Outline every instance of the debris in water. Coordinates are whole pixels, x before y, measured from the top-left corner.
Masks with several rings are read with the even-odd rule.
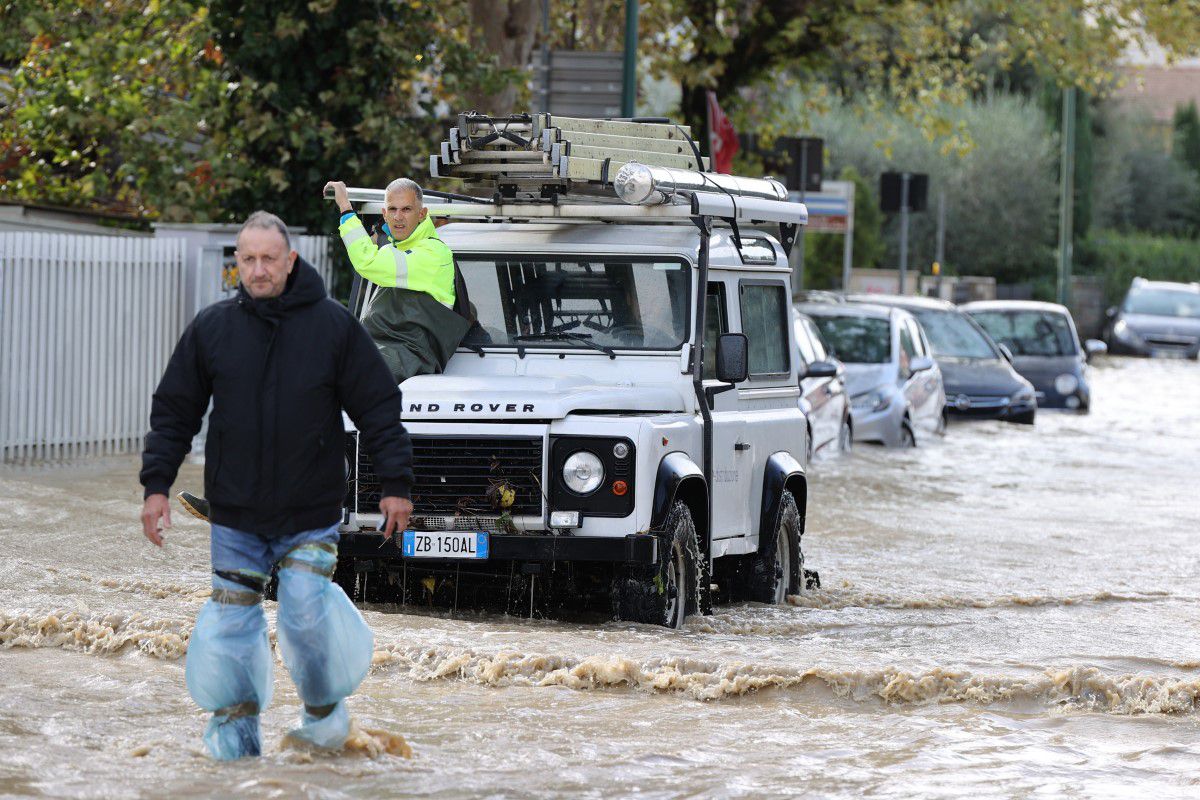
[[[133,757],[143,757],[147,755],[151,752],[152,748],[150,745],[140,745],[132,750],[129,754]]]

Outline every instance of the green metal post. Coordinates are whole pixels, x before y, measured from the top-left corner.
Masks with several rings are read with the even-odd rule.
[[[1075,120],[1076,90],[1073,86],[1063,90],[1061,136],[1061,190],[1059,224],[1057,294],[1059,304],[1069,305],[1073,249],[1074,164],[1075,148]]]
[[[638,0],[625,0],[626,23],[625,30],[622,105],[622,117],[633,117],[636,112],[637,86],[638,15],[639,11]]]

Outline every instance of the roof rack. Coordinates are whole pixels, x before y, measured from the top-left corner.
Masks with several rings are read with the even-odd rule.
[[[462,115],[429,163],[432,178],[456,178],[491,194],[491,200],[431,191],[429,195],[439,201],[425,203],[433,215],[466,219],[533,219],[668,222],[707,217],[723,219],[736,228],[738,222],[774,222],[790,228],[784,244],[789,250],[795,226],[808,223],[805,205],[790,201],[785,186],[769,178],[748,178],[708,172],[708,160],[700,155],[687,127],[670,123],[564,117],[546,113],[494,117],[470,113]],[[382,190],[352,189],[349,197],[366,213],[381,213],[384,195]]]

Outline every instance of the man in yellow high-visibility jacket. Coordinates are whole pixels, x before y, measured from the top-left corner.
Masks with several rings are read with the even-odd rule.
[[[383,211],[385,243],[377,245],[350,204],[344,182],[330,181],[324,189],[332,190],[341,215],[339,232],[354,269],[365,279],[381,287],[363,320],[398,384],[415,375],[441,372],[469,329],[470,322],[454,310],[456,298],[454,257],[449,247],[436,236],[436,229],[423,203],[423,190],[418,183],[402,177],[387,186]]]

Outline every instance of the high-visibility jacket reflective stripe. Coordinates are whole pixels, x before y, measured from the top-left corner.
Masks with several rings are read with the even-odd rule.
[[[349,217],[339,225],[339,232],[354,269],[364,278],[380,286],[402,288],[426,293],[447,307],[452,307],[455,301],[453,256],[448,246],[435,237],[435,227],[429,217],[422,221],[408,238],[399,242],[389,239],[389,243],[377,248],[358,216]]]

